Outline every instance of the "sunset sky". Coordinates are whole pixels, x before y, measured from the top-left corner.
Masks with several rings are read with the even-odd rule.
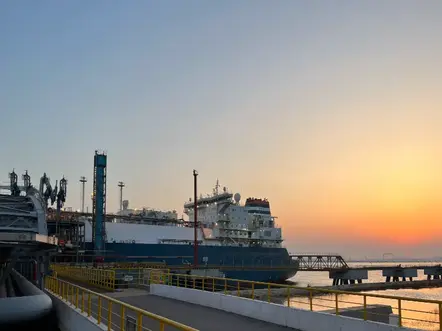
[[[65,175],[68,179],[68,206],[80,208],[80,176],[88,177],[87,192],[91,193],[94,149],[105,149],[108,154],[108,212],[117,211],[119,197],[117,181],[126,182],[124,194],[132,206],[182,210],[183,204],[192,194],[192,169],[198,169],[200,193],[209,193],[217,180],[243,196],[267,197],[282,229],[287,248],[293,252],[336,252],[352,258],[380,257],[387,252],[399,256],[442,256],[442,1],[418,1],[291,1],[232,0],[214,1],[25,1],[0,2],[0,103],[3,142],[0,146],[0,181],[7,181],[12,167],[21,174],[28,169],[36,185],[44,171],[55,181]]]

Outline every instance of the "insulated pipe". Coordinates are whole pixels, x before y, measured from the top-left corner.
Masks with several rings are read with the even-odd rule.
[[[51,298],[28,281],[24,277],[14,270],[11,271],[11,276],[24,296],[18,297],[12,297],[4,300],[0,300],[0,330],[3,323],[4,324],[9,324],[20,323],[28,321],[35,320],[48,314],[52,311],[53,307]]]

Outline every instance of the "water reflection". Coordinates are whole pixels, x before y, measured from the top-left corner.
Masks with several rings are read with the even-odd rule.
[[[439,330],[439,309],[438,304],[434,304],[406,301],[401,301],[403,326],[428,330]],[[442,300],[442,288],[428,288],[424,289],[405,289],[365,292],[369,294],[375,294],[407,297],[421,299],[438,300]],[[300,272],[291,280],[296,282],[298,286],[330,286],[332,282],[329,278],[328,272]],[[321,295],[313,298],[313,310],[317,311],[336,310],[335,295]],[[345,308],[363,306],[363,296],[353,295],[340,295],[338,298],[338,308]],[[398,314],[398,300],[367,297],[367,305],[379,304],[392,306],[393,314]],[[310,309],[310,302],[308,297],[299,297],[292,297],[290,301],[290,306],[305,309]],[[382,271],[377,270],[373,271],[369,271],[369,280],[363,282],[382,282],[386,280],[382,275]],[[422,270],[418,270],[418,279],[427,279]],[[373,265],[390,265],[393,263],[375,263]],[[420,263],[420,265],[428,265],[431,263]],[[402,262],[402,266],[407,266],[408,264]],[[410,265],[419,265],[419,263],[411,263]],[[351,266],[359,266],[356,264],[351,264]],[[287,304],[286,300],[283,304]]]
[[[438,305],[434,304],[405,301],[401,301],[402,321],[403,326],[428,330],[439,330],[439,324]],[[312,307],[314,311],[327,311],[331,313],[334,313],[336,309],[336,302],[335,295],[331,294],[312,297]],[[341,309],[353,307],[363,307],[363,296],[353,295],[338,295],[338,309]],[[375,304],[392,306],[393,314],[398,314],[398,300],[379,298],[367,297],[366,305],[375,305]],[[310,310],[310,298],[298,296],[290,298],[290,307]],[[282,304],[287,305],[287,299]]]

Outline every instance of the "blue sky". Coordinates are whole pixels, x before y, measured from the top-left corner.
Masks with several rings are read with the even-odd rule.
[[[125,196],[133,207],[143,206],[181,210],[183,202],[192,195],[192,169],[199,169],[201,192],[209,191],[217,179],[243,195],[268,197],[285,230],[288,241],[296,242],[301,231],[307,242],[321,239],[314,234],[334,216],[322,211],[337,202],[332,199],[337,196],[343,210],[348,207],[341,201],[363,186],[357,179],[371,174],[381,156],[393,155],[387,167],[391,173],[421,172],[431,174],[428,181],[439,183],[440,147],[442,116],[441,22],[442,4],[437,1],[135,1],[5,1],[0,4],[0,104],[4,142],[0,147],[0,173],[5,180],[13,167],[21,173],[28,168],[35,184],[45,170],[53,180],[66,176],[69,181],[67,206],[80,207],[80,176],[87,176],[91,192],[94,149],[105,149],[108,153],[108,210],[115,211],[118,206],[117,181],[126,182]],[[401,166],[404,155],[415,155],[424,163],[404,170]],[[340,250],[342,244],[331,239],[323,244]],[[338,214],[336,221],[350,222],[347,215]],[[395,182],[388,193],[400,191]],[[380,224],[385,222],[385,215],[380,215]]]

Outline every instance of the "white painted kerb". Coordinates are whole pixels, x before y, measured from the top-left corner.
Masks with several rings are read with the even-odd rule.
[[[318,331],[322,330],[337,331],[384,331],[415,330],[376,322],[335,315],[324,313],[286,307],[281,305],[227,295],[220,293],[209,292],[200,290],[155,284],[150,284],[150,290],[151,294],[159,296],[209,307],[244,316],[303,331]]]

